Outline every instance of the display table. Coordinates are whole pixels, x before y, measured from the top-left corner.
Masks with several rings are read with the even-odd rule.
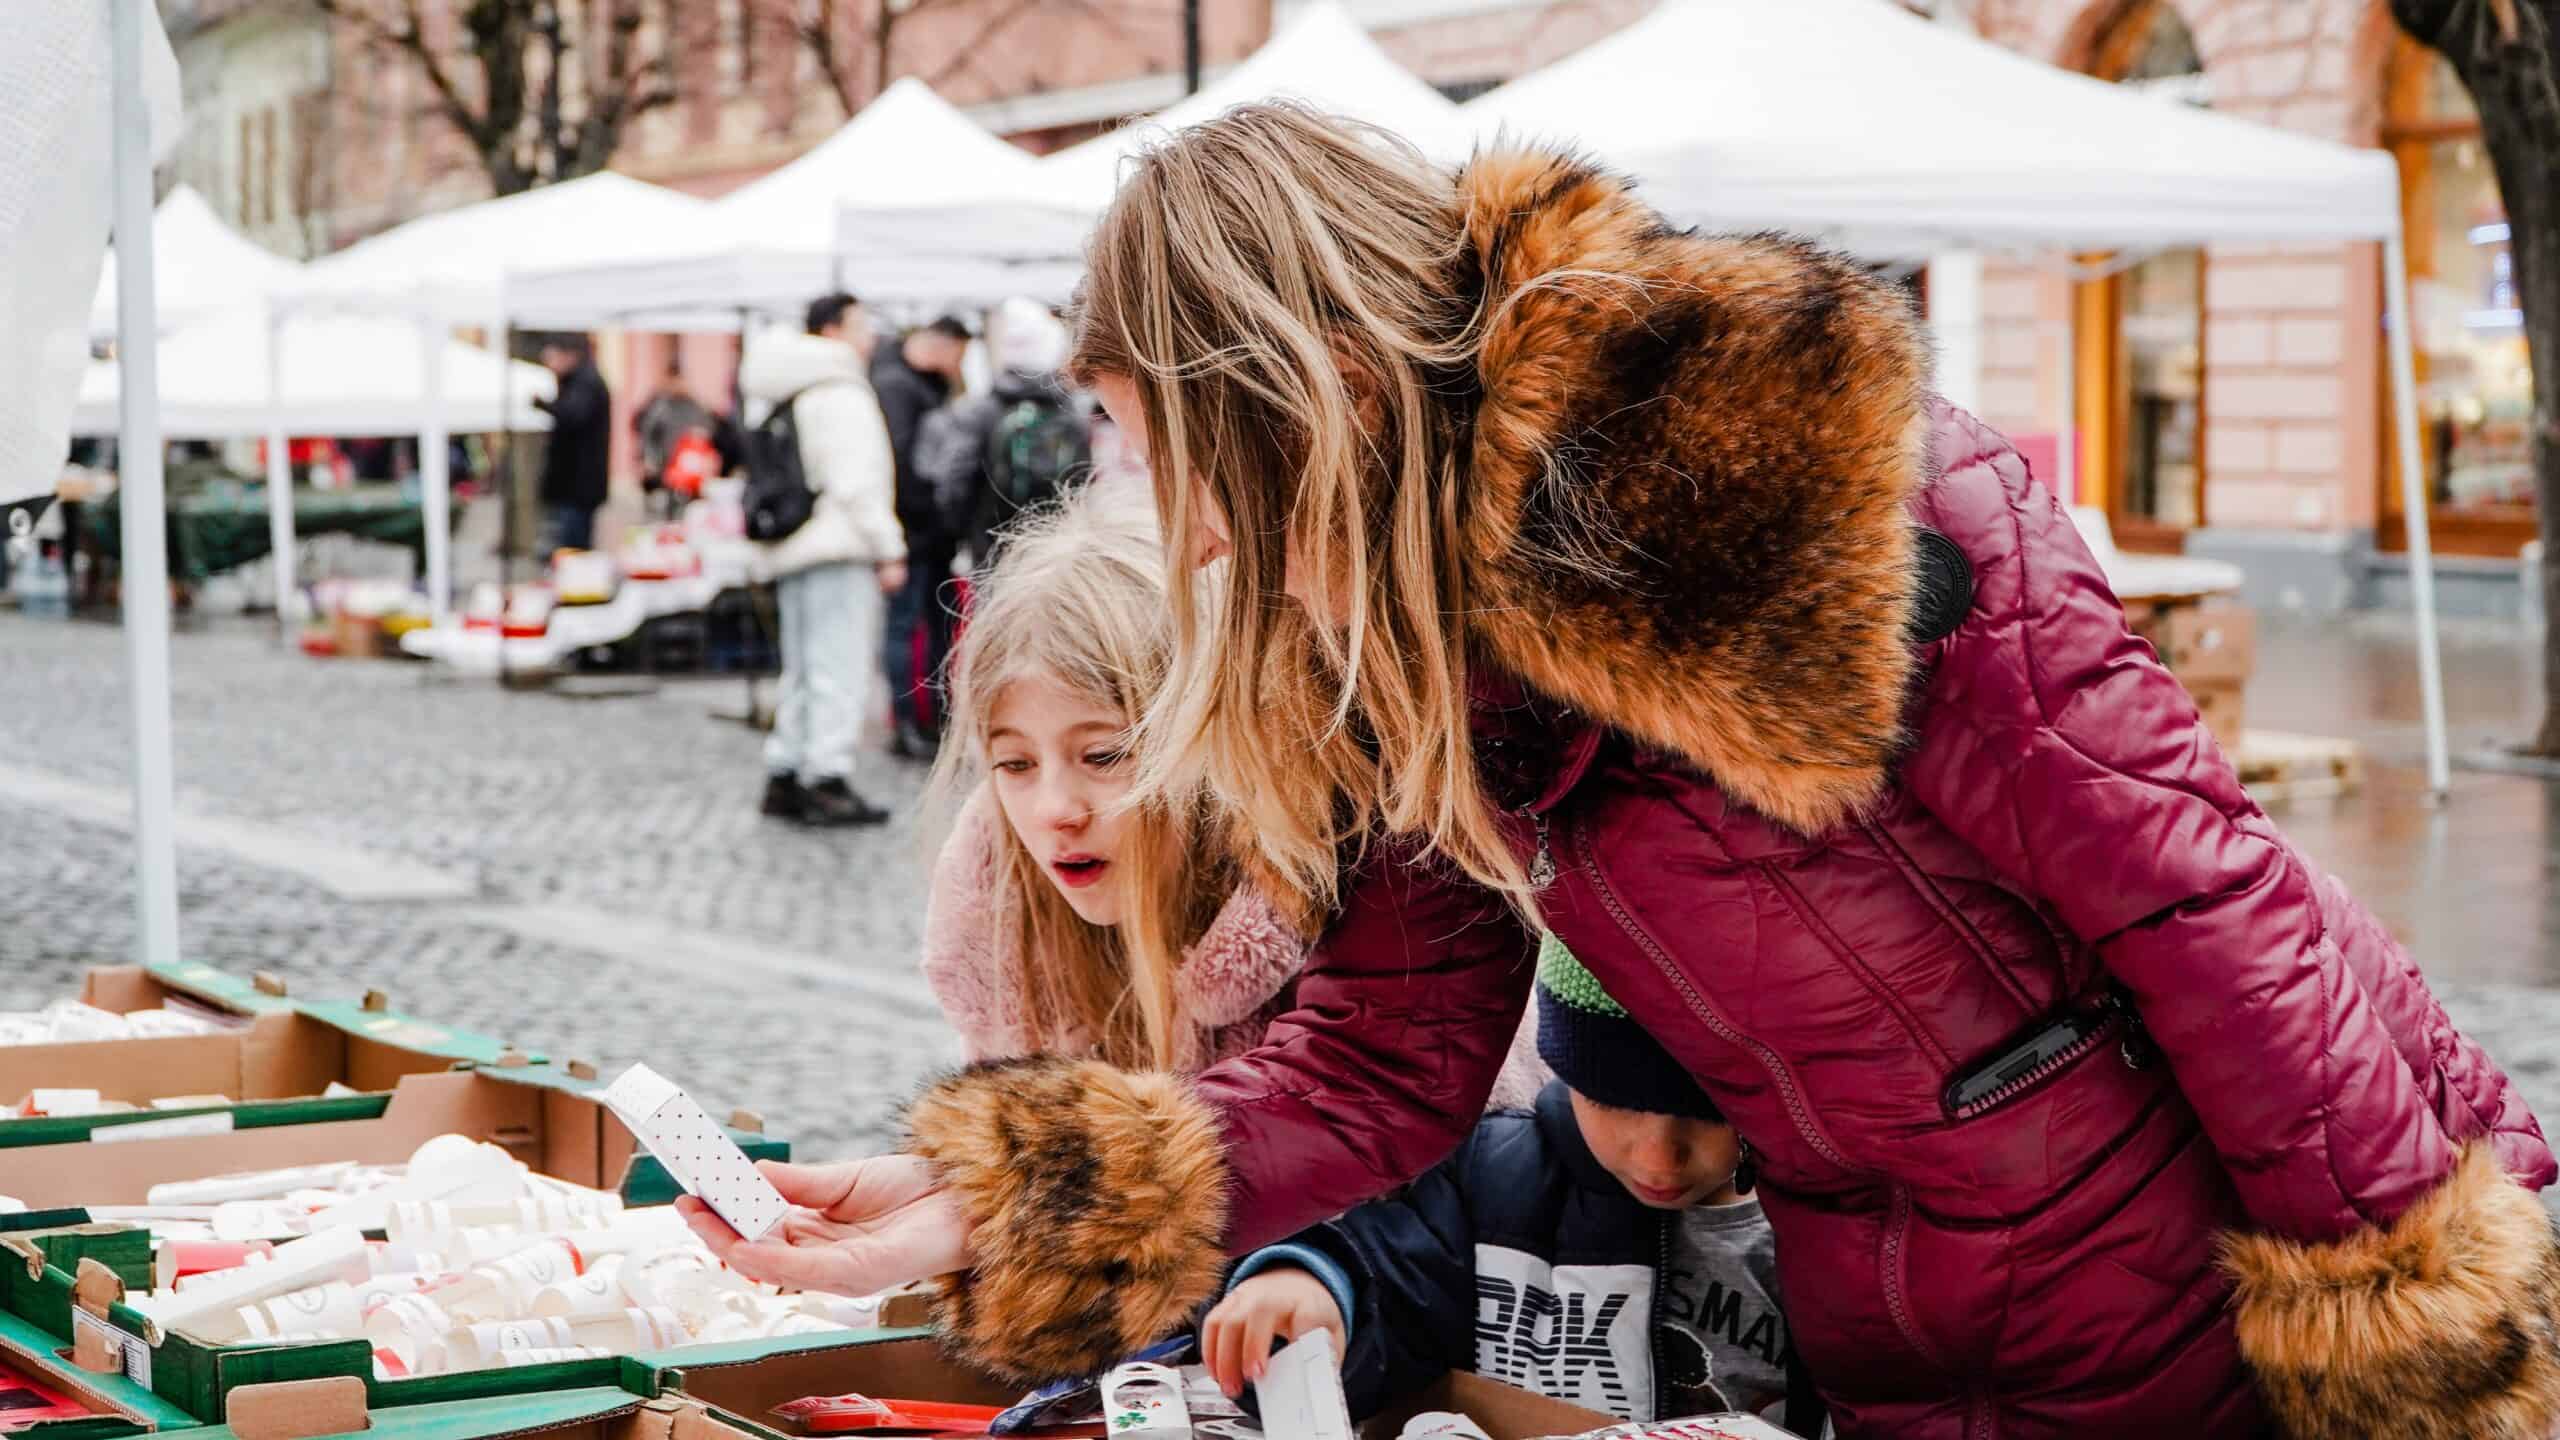
[[[272,547],[267,495],[263,486],[220,483],[177,496],[170,504],[168,517],[171,575],[192,583],[233,569],[267,555]],[[423,574],[425,533],[422,504],[396,484],[369,484],[342,490],[295,489],[293,499],[296,535],[303,538],[326,533],[345,533],[409,548]],[[120,554],[120,514],[115,504],[85,506],[82,521],[88,543],[97,554]]]

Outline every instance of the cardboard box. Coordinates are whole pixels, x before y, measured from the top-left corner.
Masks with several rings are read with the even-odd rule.
[[[44,1421],[17,1433],[24,1440],[109,1440],[113,1437],[190,1428],[197,1424],[194,1418],[121,1373],[86,1373],[69,1363],[68,1351],[54,1335],[19,1317],[0,1311],[0,1356],[96,1412],[94,1418]]]
[[[332,617],[331,631],[338,657],[378,658],[385,652],[381,624],[375,618],[355,616],[340,612]]]
[[[1005,1385],[950,1359],[927,1331],[909,1329],[871,1332],[858,1336],[804,1336],[642,1358],[671,1361],[654,1376],[658,1389],[699,1401],[736,1426],[768,1438],[784,1434],[771,1424],[773,1407],[806,1396],[856,1392],[883,1398],[1008,1405],[1022,1398],[1022,1387]],[[1549,1399],[1474,1374],[1452,1373],[1426,1391],[1359,1428],[1363,1440],[1392,1440],[1412,1415],[1437,1410],[1467,1413],[1495,1440],[1526,1440],[1549,1435],[1570,1435],[1616,1423],[1615,1417]]]
[[[2253,610],[2235,603],[2169,605],[2158,608],[2138,630],[2152,645],[2165,666],[2190,685],[2203,680],[2246,680],[2254,668],[2256,632]]]
[[[2190,680],[2186,686],[2206,725],[2227,757],[2238,757],[2245,728],[2245,680],[2239,679]]]
[[[234,1109],[237,1124],[278,1124],[300,1119],[345,1119],[380,1113],[383,1097],[405,1075],[446,1070],[458,1063],[495,1064],[508,1057],[507,1047],[493,1039],[391,1012],[378,993],[354,1002],[297,1002],[266,976],[247,980],[197,963],[154,968],[106,967],[88,972],[81,1001],[120,1014],[162,1006],[175,996],[241,1019],[240,1029],[218,1034],[0,1047],[0,1105],[12,1104],[37,1088],[95,1089],[103,1098],[140,1106],[167,1096],[215,1096],[242,1103],[98,1116],[0,1117],[0,1147],[41,1146],[86,1139],[97,1130],[217,1109]],[[318,1099],[333,1082],[373,1095],[368,1099]],[[13,1167],[0,1192],[24,1198]],[[247,1105],[281,1100],[302,1101],[299,1111]]]
[[[480,1069],[419,1072],[400,1076],[389,1096],[365,1097],[377,1113],[356,1117],[244,1126],[228,1133],[157,1138],[107,1145],[72,1142],[23,1147],[8,1153],[11,1191],[33,1210],[145,1203],[150,1186],[164,1182],[338,1160],[375,1164],[404,1162],[421,1143],[440,1134],[456,1133],[500,1144],[536,1171],[585,1186],[621,1190],[634,1203],[659,1203],[676,1193],[672,1180],[580,1082],[561,1083],[544,1066],[516,1070]],[[749,1133],[735,1137],[756,1158],[788,1159],[788,1144]]]
[[[222,1421],[227,1395],[244,1385],[344,1376],[364,1379],[375,1397],[412,1395],[416,1386],[439,1398],[515,1393],[574,1384],[618,1383],[624,1362],[617,1358],[389,1381],[373,1381],[371,1346],[363,1339],[287,1345],[210,1345],[165,1331],[148,1317],[116,1301],[94,1306],[89,1321],[78,1320],[80,1261],[106,1269],[119,1227],[85,1227],[83,1204],[140,1204],[154,1183],[333,1160],[394,1164],[437,1135],[455,1133],[499,1144],[538,1172],[593,1188],[618,1189],[630,1203],[661,1203],[677,1192],[673,1181],[604,1107],[588,1095],[593,1084],[535,1066],[516,1070],[471,1070],[405,1075],[372,1117],[250,1127],[221,1134],[150,1139],[113,1144],[65,1143],[11,1150],[10,1182],[37,1212],[0,1219],[0,1306],[63,1342],[103,1326],[144,1350],[138,1381],[206,1424]],[[734,1137],[752,1156],[787,1160],[789,1145],[751,1133]]]

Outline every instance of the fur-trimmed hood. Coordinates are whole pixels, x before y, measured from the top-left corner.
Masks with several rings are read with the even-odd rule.
[[[1925,481],[1928,350],[1907,300],[1847,259],[1790,238],[1705,236],[1671,229],[1619,179],[1566,154],[1505,149],[1482,154],[1459,176],[1469,260],[1485,311],[1472,461],[1462,506],[1480,655],[1546,698],[1695,763],[1733,797],[1803,833],[1825,830],[1877,797],[1896,746],[1913,655],[1904,637],[1913,586],[1910,499]]]

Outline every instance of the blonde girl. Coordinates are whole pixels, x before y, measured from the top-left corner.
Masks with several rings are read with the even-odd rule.
[[[1021,525],[975,597],[965,644],[955,653],[950,678],[951,712],[934,788],[959,815],[934,867],[923,968],[972,1061],[1042,1053],[1092,1054],[1131,1067],[1193,1069],[1258,1042],[1263,1019],[1303,964],[1306,941],[1239,873],[1197,790],[1130,804],[1132,728],[1162,681],[1172,642],[1161,539],[1144,491],[1095,484],[1073,502]]]

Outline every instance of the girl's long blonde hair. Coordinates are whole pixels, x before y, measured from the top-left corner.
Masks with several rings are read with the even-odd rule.
[[[1467,579],[1459,506],[1481,328],[1454,177],[1386,133],[1290,104],[1244,106],[1160,145],[1138,161],[1092,239],[1070,367],[1081,376],[1126,375],[1137,388],[1167,547],[1186,550],[1201,503],[1194,476],[1228,523],[1225,604],[1210,614],[1178,594],[1170,680],[1145,718],[1140,789],[1180,794],[1199,776],[1241,820],[1273,873],[1311,910],[1334,903],[1344,860],[1376,829],[1420,837],[1452,864],[1528,909],[1532,891],[1473,766],[1468,697]],[[1291,568],[1334,601],[1317,620],[1282,595]]]
[[[1145,494],[1098,481],[1060,507],[1027,519],[1010,531],[1001,559],[979,587],[949,673],[950,716],[933,786],[946,814],[984,780],[990,715],[1006,688],[1025,679],[1048,679],[1121,715],[1132,729],[1164,681],[1173,643],[1163,545]],[[1096,927],[1075,914],[1009,825],[999,817],[995,923],[1010,930],[1030,1013],[1054,1041],[1081,1034],[1110,1062],[1129,1067],[1171,1068],[1190,1058],[1188,1027],[1178,1012],[1174,979],[1186,949],[1198,940],[1235,884],[1196,790],[1155,794],[1132,802],[1135,843],[1115,859],[1130,899],[1119,927]]]

